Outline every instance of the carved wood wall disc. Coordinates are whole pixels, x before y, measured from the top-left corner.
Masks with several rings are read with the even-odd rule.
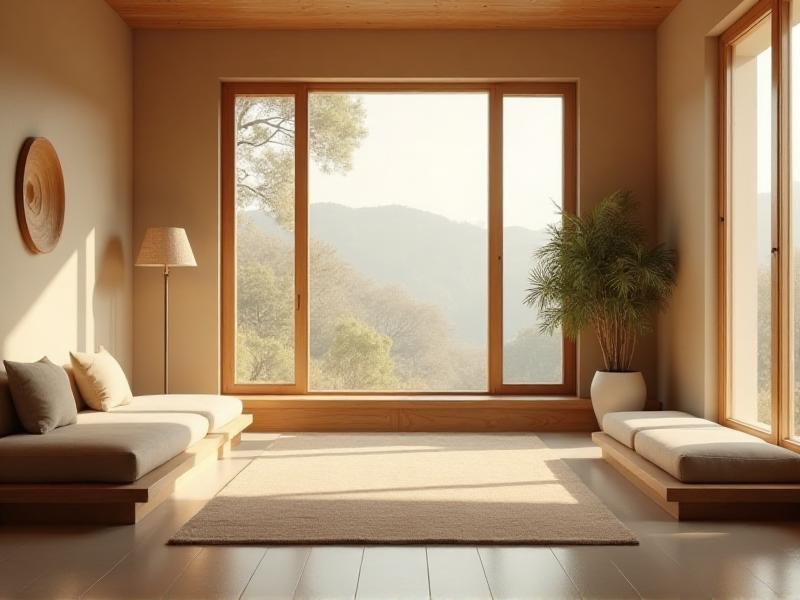
[[[26,139],[19,156],[16,173],[16,212],[22,236],[29,249],[35,253],[47,253],[54,249],[58,242],[63,228],[65,207],[65,198],[63,174],[57,154],[52,144],[46,138],[38,137]]]

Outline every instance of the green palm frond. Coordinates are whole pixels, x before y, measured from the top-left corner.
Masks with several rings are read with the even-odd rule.
[[[549,241],[534,254],[535,262],[529,273],[529,283],[525,303],[538,309],[541,333],[551,334],[560,329],[573,340],[585,329],[591,327],[596,330],[608,371],[629,370],[637,336],[650,331],[655,313],[664,308],[676,283],[676,252],[660,244],[650,248],[646,244],[646,231],[634,217],[637,206],[630,192],[618,191],[602,200],[596,208],[584,217],[561,212],[561,224],[548,227]]]

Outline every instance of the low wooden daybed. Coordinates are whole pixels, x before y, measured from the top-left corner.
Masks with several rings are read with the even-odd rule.
[[[243,415],[241,400],[232,397],[211,395],[167,395],[134,397],[132,403],[105,412],[89,410],[80,405],[81,399],[76,395],[80,410],[77,423],[56,429],[44,435],[17,433],[0,437],[0,523],[134,524],[163,501],[202,463],[225,455],[241,438],[241,434],[252,422],[252,415]],[[8,402],[7,382],[0,376],[0,401]]]
[[[721,520],[725,519],[762,520],[796,519],[800,517],[800,456],[788,450],[767,443],[753,436],[675,411],[610,413],[603,420],[603,432],[595,432],[591,438],[602,450],[604,459],[618,470],[673,517],[680,520]]]
[[[62,524],[92,524],[119,525],[136,523],[171,495],[173,491],[206,461],[223,457],[240,441],[242,431],[252,423],[252,415],[239,415],[217,431],[207,436],[170,460],[132,483],[119,484],[105,483],[0,483],[0,524],[21,523]]]

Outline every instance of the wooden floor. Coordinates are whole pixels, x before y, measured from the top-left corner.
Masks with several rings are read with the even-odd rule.
[[[737,523],[677,523],[604,462],[586,434],[544,434],[540,435],[640,538],[639,547],[172,547],[164,545],[170,535],[265,447],[272,435],[249,434],[229,458],[208,465],[184,488],[135,527],[41,529],[17,527],[0,529],[0,598],[88,598],[108,600],[119,598],[364,598],[609,598],[800,598],[800,525]]]

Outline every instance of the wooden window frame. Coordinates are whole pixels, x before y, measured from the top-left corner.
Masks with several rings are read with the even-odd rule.
[[[790,439],[792,335],[789,330],[792,321],[789,292],[791,287],[791,244],[789,226],[791,168],[790,164],[789,77],[789,0],[760,0],[719,37],[719,115],[718,182],[719,194],[718,259],[718,313],[719,317],[718,346],[718,419],[721,424],[759,437],[769,442],[800,451],[800,442]],[[731,244],[729,222],[731,181],[729,167],[731,156],[731,63],[734,44],[769,16],[771,17],[772,89],[772,277],[771,285],[772,303],[771,333],[772,337],[772,399],[770,432],[733,418],[730,401],[730,329],[729,248]]]
[[[503,251],[502,226],[502,156],[503,96],[557,96],[563,98],[563,205],[567,212],[577,211],[577,84],[573,82],[356,82],[223,82],[221,92],[220,127],[221,267],[221,376],[223,393],[240,395],[363,396],[466,396],[509,395],[574,397],[577,383],[577,345],[563,336],[562,365],[562,382],[558,384],[503,384],[502,327],[502,255]],[[320,391],[308,389],[308,346],[309,326],[308,303],[308,94],[320,91],[377,92],[485,92],[488,96],[489,123],[488,258],[488,378],[486,390],[474,392],[448,391]],[[235,379],[236,236],[234,167],[235,153],[234,127],[235,97],[244,95],[293,95],[295,99],[296,122],[295,145],[295,289],[296,296],[295,341],[295,384],[237,383]]]

